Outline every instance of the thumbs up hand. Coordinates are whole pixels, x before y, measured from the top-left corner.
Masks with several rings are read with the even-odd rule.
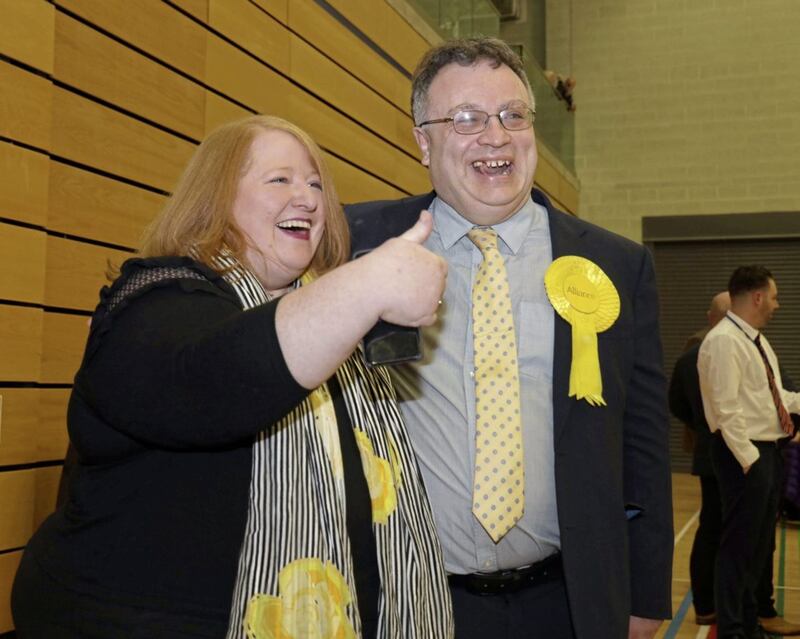
[[[426,326],[435,322],[440,300],[444,292],[447,270],[447,262],[423,246],[433,229],[433,218],[427,210],[423,210],[416,224],[398,237],[390,239],[362,259],[369,260],[376,287],[375,293],[379,298],[380,319],[403,326]]]

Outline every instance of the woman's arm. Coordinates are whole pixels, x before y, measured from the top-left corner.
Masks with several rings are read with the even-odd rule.
[[[111,427],[143,443],[177,449],[219,446],[239,442],[283,417],[306,396],[308,391],[329,378],[379,318],[410,326],[432,323],[444,285],[445,262],[421,246],[432,225],[428,214],[402,237],[390,240],[369,255],[339,268],[276,301],[244,312],[230,299],[221,295],[210,282],[187,293],[179,283],[152,289],[134,299],[108,319],[110,327],[76,376],[75,392]]]
[[[421,326],[433,323],[444,288],[447,267],[445,261],[422,246],[432,230],[432,216],[425,210],[415,226],[399,237],[391,239],[367,255],[334,270],[310,284],[288,294],[280,301],[276,315],[277,331],[284,358],[295,380],[306,388],[314,388],[330,377],[339,365],[354,349],[361,338],[381,319],[404,326]]]

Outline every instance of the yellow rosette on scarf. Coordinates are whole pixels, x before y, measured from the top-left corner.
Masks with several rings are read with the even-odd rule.
[[[618,293],[612,282],[599,266],[585,258],[577,256],[564,256],[555,260],[547,270],[544,282],[548,297],[556,312],[572,326],[572,358],[570,374],[569,395],[579,400],[584,399],[593,406],[606,405],[602,395],[602,381],[599,362],[597,333],[607,330],[619,316],[620,302]]]

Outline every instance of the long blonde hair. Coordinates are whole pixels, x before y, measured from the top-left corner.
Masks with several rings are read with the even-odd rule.
[[[349,256],[349,230],[331,175],[318,146],[305,131],[285,120],[274,116],[256,115],[226,124],[214,131],[199,145],[184,171],[174,191],[164,207],[144,232],[139,253],[141,257],[170,256],[191,256],[212,267],[214,263],[213,257],[225,246],[242,262],[251,267],[246,258],[247,240],[235,223],[232,211],[240,180],[246,169],[253,140],[259,131],[280,130],[291,134],[307,151],[320,176],[326,213],[324,233],[309,268],[317,274],[321,274],[345,262]]]

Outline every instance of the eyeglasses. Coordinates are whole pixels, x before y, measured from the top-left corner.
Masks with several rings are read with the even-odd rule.
[[[508,131],[518,131],[527,129],[531,127],[535,118],[535,112],[527,107],[511,107],[503,110],[496,114],[490,114],[481,110],[464,110],[456,112],[452,117],[428,120],[417,125],[422,126],[431,124],[452,122],[454,130],[460,134],[467,135],[478,134],[485,130],[491,117],[497,117],[502,126]]]

